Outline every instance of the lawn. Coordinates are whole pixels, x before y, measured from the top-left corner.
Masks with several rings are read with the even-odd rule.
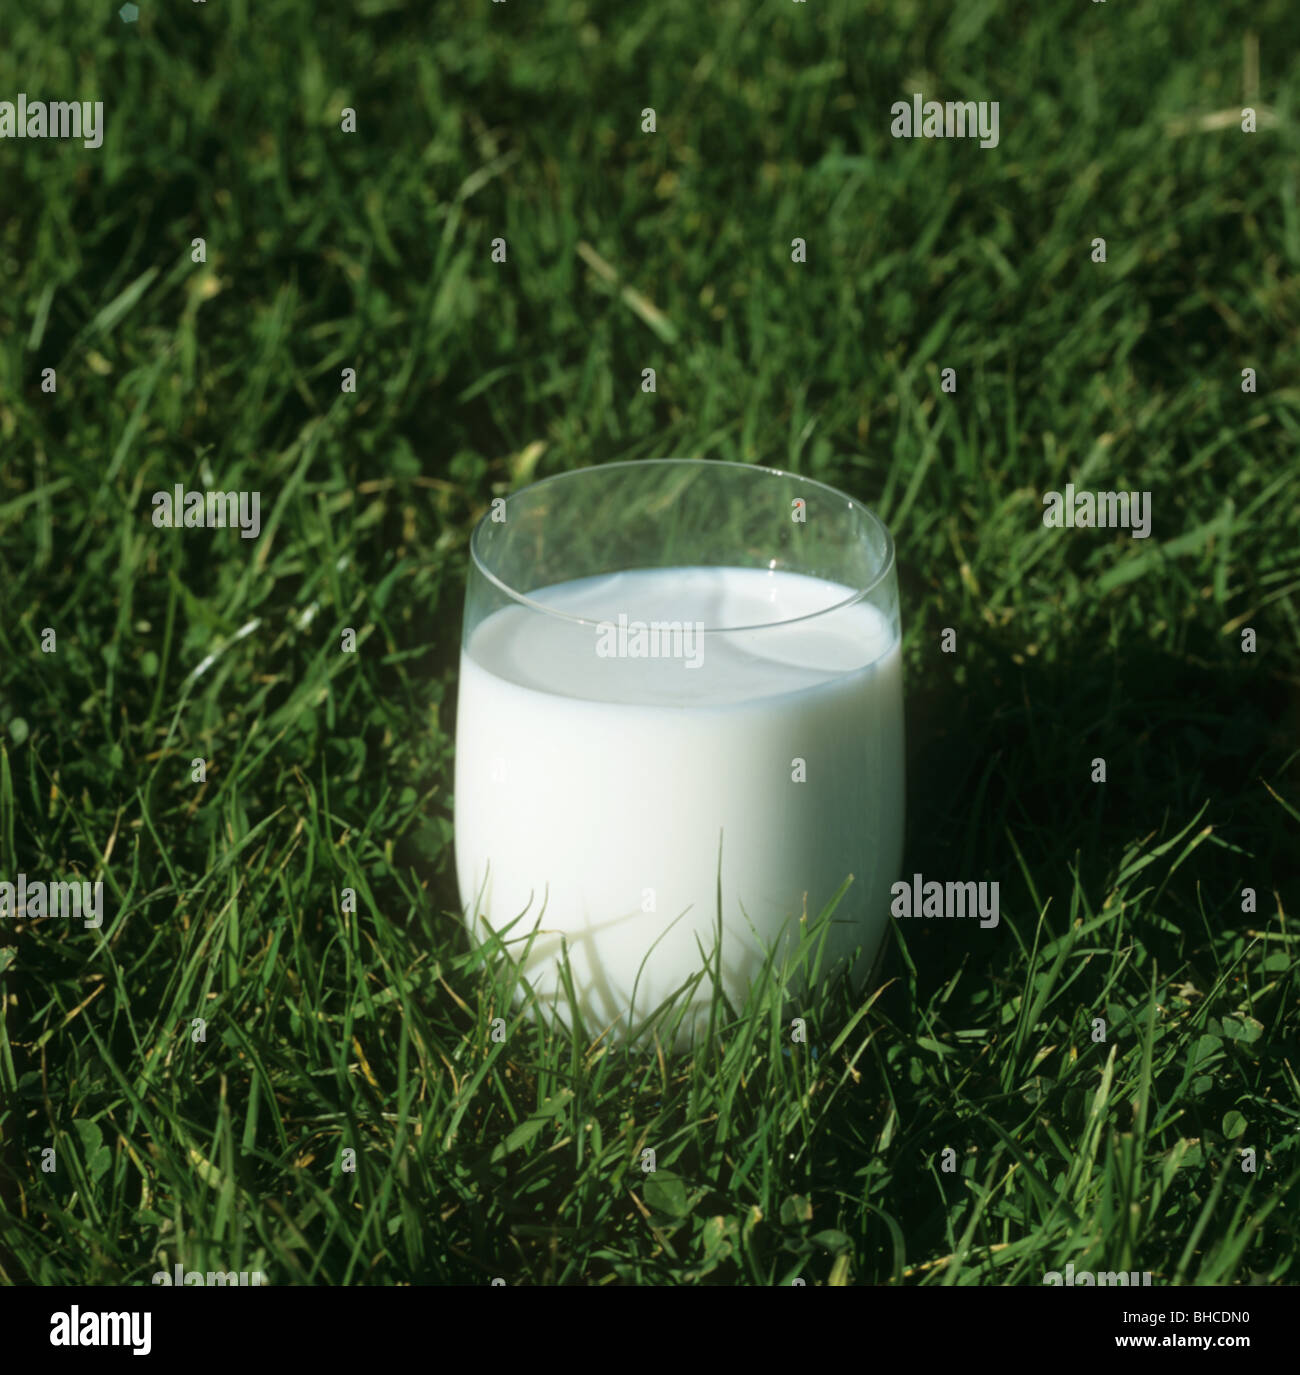
[[[146,1284],[159,1269],[255,1271],[287,1284],[1035,1284],[1062,1270],[1151,1272],[1153,1284],[1297,1282],[1300,1122],[1300,31],[1292,1],[1055,5],[826,0],[583,1],[141,4],[134,23],[89,0],[14,5],[0,53],[0,99],[103,101],[103,143],[0,138],[0,879],[103,881],[104,923],[0,916],[0,1284]],[[509,972],[468,944],[452,861],[456,680],[469,533],[492,501],[538,478],[599,462],[677,455],[770,465],[829,481],[877,509],[898,543],[906,677],[908,814],[904,872],[1000,883],[1000,925],[899,920],[872,985],[824,987],[796,1044],[777,987],[720,1014],[718,1034],[687,1057],[540,1029],[511,1008]],[[1044,495],[1067,488],[1150,493],[1151,532],[1045,527]],[[892,104],[925,99],[1000,103],[999,141],[891,137]],[[258,533],[155,525],[154,496],[176,487],[260,493]]]

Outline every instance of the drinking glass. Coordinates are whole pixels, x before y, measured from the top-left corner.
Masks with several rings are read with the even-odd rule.
[[[494,503],[472,533],[460,663],[454,788],[456,869],[465,919],[476,941],[497,933],[539,996],[542,1013],[565,1024],[578,1012],[588,1033],[637,1038],[658,1006],[675,995],[677,1049],[699,1036],[716,980],[738,1011],[770,952],[784,959],[849,879],[822,935],[819,979],[846,967],[856,979],[868,973],[887,925],[890,889],[901,861],[904,804],[902,684],[897,580],[891,533],[862,502],[810,478],[759,466],[677,458],[607,464],[552,476]],[[572,977],[572,997],[560,973],[565,949]]]

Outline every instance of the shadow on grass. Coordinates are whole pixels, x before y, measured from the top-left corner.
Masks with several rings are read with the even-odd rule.
[[[1006,1089],[1003,1071],[1012,1026],[999,1019],[1007,1004],[1024,992],[1029,968],[1021,948],[1033,949],[1039,914],[1024,877],[1026,869],[1048,911],[1040,946],[1063,934],[1069,922],[1076,872],[1083,897],[1099,913],[1127,852],[1147,853],[1190,827],[1183,841],[1148,868],[1131,891],[1147,895],[1115,916],[1121,947],[1138,947],[1119,976],[1104,933],[1088,942],[1100,956],[1072,960],[1069,993],[1041,1014],[1049,1030],[1033,1032],[1032,1049],[1075,1045],[1097,1085],[1110,1045],[1090,1043],[1091,1017],[1105,1016],[1111,1039],[1130,1044],[1157,971],[1161,980],[1187,981],[1192,1000],[1207,994],[1253,932],[1277,927],[1278,901],[1297,891],[1295,824],[1264,783],[1295,805],[1300,711],[1293,686],[1227,641],[1218,662],[1204,663],[1136,646],[1100,656],[1083,652],[1055,663],[1025,657],[1021,645],[983,636],[962,684],[953,679],[953,658],[941,655],[923,680],[910,676],[908,702],[908,818],[903,876],[999,882],[1002,924],[983,930],[977,921],[911,920],[895,924],[907,947],[891,940],[878,969],[876,983],[893,980],[878,1005],[885,1020],[907,1041],[982,1027],[989,1051],[959,1059],[962,1101],[942,1101],[928,1055],[884,1026],[861,1080],[828,1114],[809,1186],[822,1199],[859,1196],[880,1175],[874,1201],[895,1218],[907,1240],[907,1257],[942,1256],[951,1246],[956,1205],[963,1199],[962,1155],[978,1150],[976,1178],[1000,1155],[1003,1171],[1013,1163],[998,1135],[971,1104],[1038,1154],[1047,1143],[1036,1132],[1045,1119],[1065,1141],[1079,1141],[1091,1092],[1044,1075]],[[1234,1087],[1217,1083],[1182,1111],[1178,1134],[1214,1140],[1224,1112],[1238,1104]],[[893,1273],[895,1256],[884,1225],[857,1239],[859,1278],[886,1282]],[[1265,1041],[1238,1049],[1247,1075],[1281,1054]],[[946,1146],[957,1150],[958,1172],[940,1176],[937,1156]],[[1208,825],[1214,842],[1199,845],[1180,866],[1179,853]],[[881,1128],[892,1111],[898,1114],[891,1147],[879,1145]],[[1256,913],[1242,912],[1242,888],[1254,888]],[[1106,782],[1092,782],[1093,759],[1106,760]],[[1157,1099],[1178,1085],[1156,1085]]]

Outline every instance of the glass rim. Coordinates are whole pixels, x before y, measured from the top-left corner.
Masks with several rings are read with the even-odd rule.
[[[669,458],[619,460],[561,472],[530,483],[506,497],[506,501],[555,483],[593,473],[629,467],[643,468],[657,464],[732,469],[774,477],[793,479],[835,497],[849,508],[861,511],[884,538],[884,557],[880,568],[868,582],[849,596],[829,606],[803,615],[746,626],[703,627],[705,634],[752,632],[789,626],[841,611],[865,599],[893,573],[895,566],[895,546],[891,530],[872,508],[830,484],[788,470],[727,460],[668,457]],[[601,618],[573,614],[538,601],[507,583],[485,565],[479,548],[481,534],[491,522],[490,508],[478,521],[470,535],[469,549],[472,566],[496,588],[512,601],[535,612],[579,624],[601,625]],[[776,571],[773,567],[759,568],[753,571]]]

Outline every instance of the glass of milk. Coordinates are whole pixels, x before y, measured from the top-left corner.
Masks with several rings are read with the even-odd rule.
[[[889,893],[901,861],[904,799],[900,625],[893,541],[883,523],[855,498],[807,478],[762,467],[712,461],[668,459],[608,464],[551,477],[497,502],[473,531],[460,663],[455,769],[455,852],[464,917],[477,942],[497,932],[550,1015],[567,1026],[577,1010],[589,1035],[636,1039],[657,1007],[676,993],[677,1034],[667,1038],[680,1050],[701,1033],[718,971],[725,995],[739,1012],[769,950],[781,961],[851,876],[824,932],[820,977],[847,966],[857,979],[868,973],[888,923]],[[561,979],[560,955],[567,947],[574,1000]]]

